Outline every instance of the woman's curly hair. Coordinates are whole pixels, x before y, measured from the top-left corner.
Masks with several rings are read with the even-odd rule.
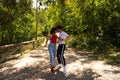
[[[50,33],[51,34],[55,33],[56,29],[56,27],[52,27],[54,28],[51,28]]]

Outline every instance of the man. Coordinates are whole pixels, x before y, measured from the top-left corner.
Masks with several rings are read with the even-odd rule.
[[[59,32],[58,42],[59,46],[58,44],[57,55],[58,65],[60,68],[63,64],[63,73],[67,73],[66,65],[66,61],[64,57],[64,52],[66,48],[66,44],[65,43],[69,35],[65,32],[63,31],[62,26],[56,26],[57,32]]]

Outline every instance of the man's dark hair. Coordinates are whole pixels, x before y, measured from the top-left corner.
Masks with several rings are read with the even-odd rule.
[[[56,29],[56,27],[52,27],[54,28],[51,28],[50,34],[51,34],[55,33]]]
[[[63,29],[62,26],[58,25],[57,27],[56,25],[56,29]]]

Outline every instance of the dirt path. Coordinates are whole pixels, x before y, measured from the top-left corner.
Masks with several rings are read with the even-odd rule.
[[[49,56],[48,52],[46,48],[39,48],[39,49],[31,51],[30,53],[26,54],[23,58],[11,60],[4,63],[0,64],[0,80],[120,80],[120,67],[118,67],[110,65],[104,63],[104,61],[99,61],[91,59],[93,58],[88,58],[88,56],[83,53],[79,51],[78,52],[74,52],[72,49],[68,48],[65,53],[67,65],[67,74],[63,74],[62,69],[55,69],[57,70],[53,73],[50,72],[49,65]]]

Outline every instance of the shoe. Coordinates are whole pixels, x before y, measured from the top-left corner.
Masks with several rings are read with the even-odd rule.
[[[63,73],[66,74],[67,72],[67,70],[65,66],[63,69]]]
[[[55,72],[54,71],[55,66],[51,66],[51,72]]]
[[[62,67],[62,64],[58,64],[57,67],[60,68]]]
[[[51,72],[54,72],[54,67],[51,67]]]

